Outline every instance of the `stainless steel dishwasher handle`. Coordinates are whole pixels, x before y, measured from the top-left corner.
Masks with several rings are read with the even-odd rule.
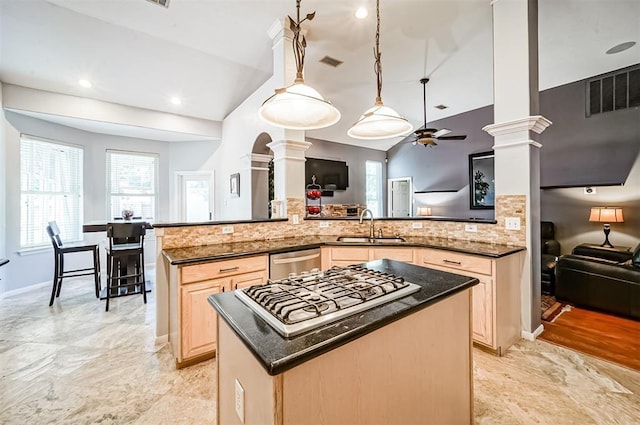
[[[275,264],[287,264],[306,261],[320,257],[320,254],[312,254],[307,256],[297,257],[287,258],[283,259],[273,258],[272,261]]]

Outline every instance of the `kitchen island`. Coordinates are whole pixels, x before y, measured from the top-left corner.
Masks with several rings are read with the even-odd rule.
[[[472,423],[471,288],[478,283],[477,279],[390,260],[380,260],[366,263],[367,268],[401,276],[420,287],[419,291],[403,298],[366,310],[295,337],[285,338],[237,298],[233,292],[210,296],[208,300],[220,317],[217,327],[218,351],[218,423],[230,424],[371,423]],[[242,399],[242,407],[236,410],[236,394]]]

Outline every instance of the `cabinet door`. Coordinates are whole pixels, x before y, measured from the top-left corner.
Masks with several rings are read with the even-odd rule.
[[[226,286],[230,285],[230,278],[225,279],[215,279],[187,285],[181,286],[181,335],[182,361],[189,358],[214,351],[216,347],[216,336],[217,314],[213,308],[208,304],[207,297],[224,291]]]
[[[493,317],[493,287],[492,280],[481,276],[475,276],[480,280],[479,284],[473,287],[472,294],[473,305],[472,309],[473,331],[473,339],[494,348],[494,343],[493,326],[494,322]]]
[[[406,262],[411,264],[413,261],[413,248],[397,248],[389,247],[381,248],[375,247],[377,248],[372,248],[372,260],[383,259],[388,259]]]
[[[266,282],[268,277],[266,271],[259,271],[261,272],[256,272],[239,275],[232,278],[232,289],[240,289],[258,284],[262,284]]]
[[[369,247],[333,247],[331,250],[331,261],[330,266],[335,266],[344,267],[353,264],[357,264],[369,261],[370,260]]]

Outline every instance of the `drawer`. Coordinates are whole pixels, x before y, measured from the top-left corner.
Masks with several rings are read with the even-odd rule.
[[[493,260],[477,256],[463,254],[444,250],[424,249],[422,255],[422,262],[425,264],[430,264],[443,267],[487,275],[492,275],[492,270]]]
[[[262,255],[260,256],[246,257],[235,259],[211,262],[181,267],[181,284],[201,281],[216,278],[258,271],[267,270],[268,264],[268,256]]]
[[[355,263],[365,262],[369,261],[369,247],[333,247],[331,252],[331,256],[332,260],[347,261],[352,261]]]
[[[413,261],[413,248],[393,248],[389,247],[387,248],[376,248],[372,249],[372,254],[373,260],[382,259],[388,259],[406,262],[411,264]]]

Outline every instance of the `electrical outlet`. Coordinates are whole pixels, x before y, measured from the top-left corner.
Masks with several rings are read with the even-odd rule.
[[[517,217],[506,217],[505,220],[505,229],[508,230],[520,230],[521,227],[520,223],[520,219]]]
[[[322,221],[319,223],[319,227],[322,228],[329,228],[329,222],[326,221]]]
[[[292,216],[292,222],[294,225],[298,225],[299,223],[299,216],[295,214],[293,215]]]
[[[222,234],[230,234],[234,233],[234,229],[233,226],[225,226],[223,227],[222,228]]]
[[[467,232],[471,232],[476,233],[477,231],[477,225],[475,224],[465,224],[465,231]]]
[[[422,229],[423,227],[423,223],[421,222],[412,222],[412,229]]]
[[[244,390],[237,378],[235,381],[235,410],[238,417],[242,424],[244,422]]]

